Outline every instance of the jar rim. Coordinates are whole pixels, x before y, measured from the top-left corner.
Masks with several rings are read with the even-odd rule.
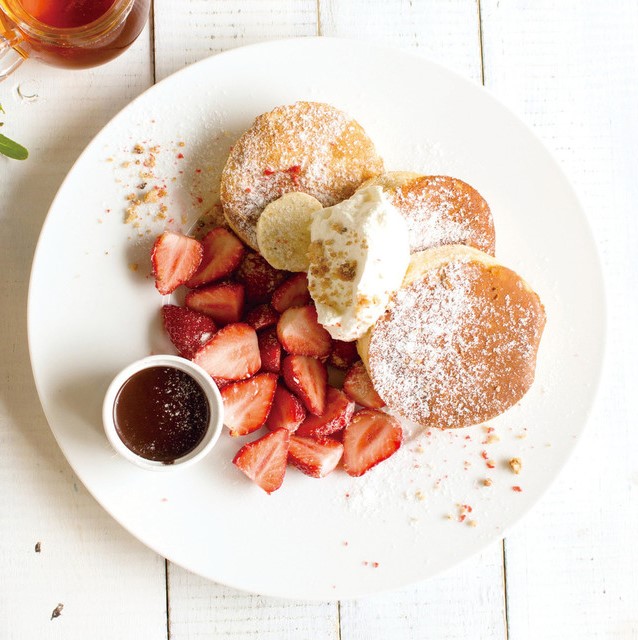
[[[9,0],[2,3],[2,7],[9,19],[13,21],[18,29],[30,37],[49,44],[88,44],[107,34],[120,25],[130,12],[136,0],[115,0],[105,13],[90,23],[77,27],[55,27],[42,22],[27,12],[20,3],[13,0]]]

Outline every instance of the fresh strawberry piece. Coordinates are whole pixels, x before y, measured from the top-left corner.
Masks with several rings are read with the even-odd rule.
[[[235,278],[245,286],[246,300],[250,305],[257,305],[269,302],[275,290],[287,276],[287,272],[277,270],[272,267],[263,257],[256,253],[247,253],[244,258],[238,269]]]
[[[242,436],[250,433],[260,428],[265,422],[271,409],[276,388],[278,376],[270,373],[263,373],[242,381],[226,385],[221,391],[224,407],[224,424],[229,428],[231,436]]]
[[[193,288],[225,278],[231,274],[240,264],[244,256],[245,249],[242,243],[233,233],[222,227],[218,227],[211,230],[202,240],[203,254],[200,266],[186,284],[189,288]]]
[[[164,295],[172,293],[179,286],[187,282],[198,268],[202,260],[203,250],[201,243],[197,240],[175,232],[166,231],[157,238],[153,246],[151,254],[152,267],[155,278],[155,285],[159,292]]]
[[[281,487],[285,474],[290,438],[290,432],[285,429],[278,429],[277,431],[271,432],[254,441],[243,446],[234,457],[233,462],[240,470],[269,494]]]
[[[358,404],[367,408],[376,409],[384,407],[385,403],[380,397],[374,388],[363,363],[359,361],[352,366],[348,371],[344,379],[343,390],[347,396]]]
[[[234,282],[225,282],[204,287],[189,292],[185,299],[185,305],[189,308],[209,316],[216,322],[221,325],[239,322],[243,311],[244,289],[242,285]]]
[[[278,324],[279,314],[268,304],[263,304],[254,308],[247,313],[245,317],[245,322],[250,325],[258,331],[261,329]]]
[[[161,309],[164,327],[171,341],[181,355],[186,358],[191,359],[194,355],[217,331],[217,327],[210,317],[192,310],[174,305],[165,305]]]
[[[327,370],[324,364],[318,359],[306,356],[290,355],[284,359],[282,369],[285,382],[288,387],[302,402],[309,411],[316,415],[322,415],[325,411],[327,388]]]
[[[281,368],[281,361],[282,349],[277,337],[275,328],[271,327],[258,333],[258,340],[261,363],[261,367],[263,371],[275,373],[279,373]]]
[[[342,457],[344,446],[339,442],[329,438],[315,439],[293,435],[290,439],[288,454],[288,462],[301,470],[305,474],[317,478],[325,477],[335,469]]]
[[[344,469],[351,476],[360,476],[379,463],[388,458],[400,448],[402,441],[402,428],[397,419],[383,412],[373,409],[362,409],[355,413],[350,423],[344,430],[343,439],[344,450],[343,457]]]
[[[329,333],[318,323],[316,310],[314,306],[309,306],[289,308],[281,315],[277,325],[277,336],[282,346],[289,354],[309,356],[320,358],[325,358],[329,355],[331,347],[331,338]]]
[[[221,378],[227,381],[234,381],[248,378],[254,374],[260,369],[261,363],[256,332],[251,326],[241,323],[227,325],[218,331],[194,356],[193,361],[201,366],[214,378]]]
[[[282,283],[273,293],[271,303],[275,310],[281,313],[290,308],[308,305],[311,301],[308,285],[307,275],[304,273],[299,273],[294,275]]]
[[[352,364],[359,360],[359,355],[357,351],[356,342],[345,342],[338,340],[332,340],[332,349],[328,361],[329,364],[339,369],[346,370],[350,368]]]
[[[265,425],[269,430],[274,431],[281,427],[293,433],[306,418],[306,411],[299,399],[283,386],[278,383],[274,396],[271,409],[267,419]]]
[[[327,388],[325,412],[320,416],[310,414],[301,425],[297,431],[297,435],[304,437],[318,438],[330,435],[346,427],[350,421],[354,412],[355,404],[342,392],[332,387],[328,386]]]

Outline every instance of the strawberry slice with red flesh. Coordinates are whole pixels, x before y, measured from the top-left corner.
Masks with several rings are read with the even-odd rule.
[[[192,310],[174,305],[164,305],[161,310],[164,327],[171,341],[182,357],[191,359],[195,354],[217,331],[217,327],[210,317]]]
[[[290,355],[283,360],[282,369],[284,379],[288,387],[302,402],[308,411],[316,415],[321,415],[325,412],[327,388],[327,370],[324,364],[318,359],[306,356]]]
[[[366,408],[377,409],[384,407],[385,403],[377,393],[367,372],[363,363],[359,361],[352,366],[348,371],[344,379],[343,390],[347,396],[358,404]]]
[[[343,432],[343,443],[344,447],[343,460],[344,469],[349,475],[357,477],[362,475],[379,463],[388,458],[400,448],[402,441],[402,428],[397,419],[381,411],[373,409],[362,409],[355,413],[350,423]]]
[[[329,333],[318,323],[315,306],[310,305],[302,307],[288,308],[281,316],[277,325],[277,336],[283,348],[290,354],[325,358],[329,355],[331,348],[331,338]]]
[[[311,301],[308,285],[307,275],[304,273],[300,273],[294,275],[282,283],[273,293],[271,303],[274,309],[280,313],[290,308],[304,306],[308,305]]]
[[[293,435],[290,439],[288,454],[288,462],[301,470],[305,474],[317,478],[323,478],[335,469],[342,457],[344,448],[341,443],[329,438],[315,439]]]
[[[261,363],[261,367],[263,371],[275,373],[279,373],[281,369],[281,363],[282,349],[277,337],[276,330],[273,326],[258,333],[258,340]]]
[[[189,308],[209,316],[216,322],[221,325],[239,322],[243,311],[244,295],[244,289],[241,284],[232,282],[226,282],[203,287],[189,292],[185,299],[185,305]]]
[[[203,254],[199,267],[186,283],[188,287],[193,288],[228,277],[240,265],[245,253],[244,245],[233,233],[222,227],[218,227],[211,230],[202,240]]]
[[[281,487],[285,476],[287,459],[290,440],[290,432],[285,429],[278,429],[277,431],[271,432],[254,441],[243,446],[234,457],[233,463],[246,475],[269,494]]]
[[[277,324],[279,317],[279,313],[273,309],[272,305],[266,304],[262,304],[250,310],[245,317],[245,322],[250,325],[258,331],[261,329],[269,327]]]
[[[350,421],[354,412],[355,404],[341,391],[330,386],[327,388],[325,412],[320,416],[309,415],[299,427],[296,433],[298,436],[305,437],[316,438],[328,436],[346,427]]]
[[[257,335],[254,329],[248,325],[241,323],[227,325],[218,331],[194,356],[193,361],[201,366],[213,377],[231,381],[246,379],[255,374],[261,366]]]
[[[265,425],[269,430],[274,431],[281,427],[293,433],[306,418],[306,410],[298,398],[280,384],[278,384],[274,395],[271,409],[267,419]]]
[[[265,422],[269,414],[277,385],[278,376],[270,373],[263,373],[248,379],[226,385],[221,391],[224,407],[224,424],[229,428],[231,437],[242,436],[250,433],[260,428]]]
[[[359,360],[359,355],[356,346],[356,342],[346,342],[338,340],[332,340],[332,350],[328,359],[328,363],[336,368],[343,370],[348,370],[352,364]]]
[[[287,272],[277,270],[272,267],[263,257],[256,253],[247,253],[244,257],[235,275],[236,280],[244,284],[245,288],[246,300],[249,305],[256,305],[270,302],[272,296],[274,292],[287,276]]]
[[[163,295],[170,294],[182,284],[186,283],[197,270],[202,260],[203,250],[201,243],[197,240],[175,232],[166,231],[157,238],[152,248],[151,259],[156,288]]]

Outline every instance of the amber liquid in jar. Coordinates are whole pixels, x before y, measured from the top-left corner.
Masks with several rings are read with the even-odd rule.
[[[113,413],[115,428],[122,442],[134,453],[148,460],[159,461],[169,464],[193,451],[202,441],[209,423],[210,409],[206,394],[198,383],[186,372],[167,366],[155,366],[138,371],[124,383],[116,396]]]
[[[100,65],[118,56],[133,43],[142,30],[148,17],[150,0],[0,0],[0,6],[6,7],[10,17],[12,6],[17,16],[16,7],[29,16],[29,28],[21,28],[20,24],[16,23],[25,39],[28,56],[52,65],[68,68],[84,68]]]

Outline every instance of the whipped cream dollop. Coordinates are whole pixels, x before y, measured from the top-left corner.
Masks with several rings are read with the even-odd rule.
[[[359,190],[349,199],[315,213],[311,226],[308,279],[310,293],[316,305],[319,321],[336,340],[352,341],[361,337],[386,309],[391,295],[400,287],[410,260],[408,229],[402,215],[391,203],[380,186],[371,186]]]

